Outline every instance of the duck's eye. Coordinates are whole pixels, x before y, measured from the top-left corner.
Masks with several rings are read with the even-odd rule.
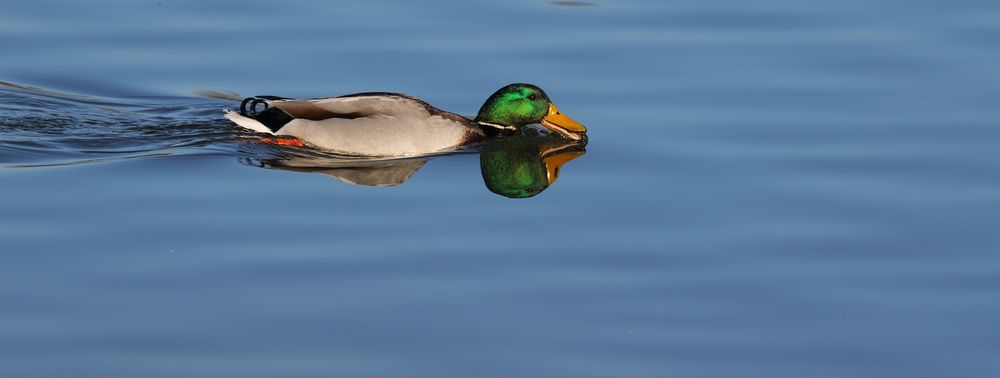
[[[531,93],[528,97],[529,100],[533,101],[537,100],[537,94]]]

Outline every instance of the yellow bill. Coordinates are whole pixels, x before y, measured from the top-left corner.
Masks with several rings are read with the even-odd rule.
[[[573,140],[581,140],[584,136],[587,130],[584,126],[561,113],[555,105],[550,102],[548,114],[541,119],[541,124],[547,128]]]

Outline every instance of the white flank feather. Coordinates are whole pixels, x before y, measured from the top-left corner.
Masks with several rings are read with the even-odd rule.
[[[258,132],[263,133],[274,134],[274,132],[258,121],[248,117],[243,116],[236,112],[227,109],[224,116],[239,126]]]

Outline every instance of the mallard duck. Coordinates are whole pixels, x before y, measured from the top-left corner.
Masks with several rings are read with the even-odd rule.
[[[240,126],[257,132],[292,137],[316,147],[345,154],[369,156],[415,156],[451,150],[461,146],[482,141],[492,136],[516,131],[526,125],[537,123],[569,139],[580,140],[585,137],[586,128],[560,112],[540,87],[529,84],[516,83],[508,85],[498,90],[486,100],[474,119],[438,109],[417,98],[399,93],[377,92],[352,94],[336,97],[309,99],[291,99],[269,96],[250,97],[242,101],[239,113],[226,109],[225,116]]]

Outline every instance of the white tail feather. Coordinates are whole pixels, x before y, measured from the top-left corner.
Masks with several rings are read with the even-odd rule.
[[[248,117],[241,115],[238,113],[227,109],[224,116],[239,126],[261,133],[275,134],[274,132],[258,121]]]

